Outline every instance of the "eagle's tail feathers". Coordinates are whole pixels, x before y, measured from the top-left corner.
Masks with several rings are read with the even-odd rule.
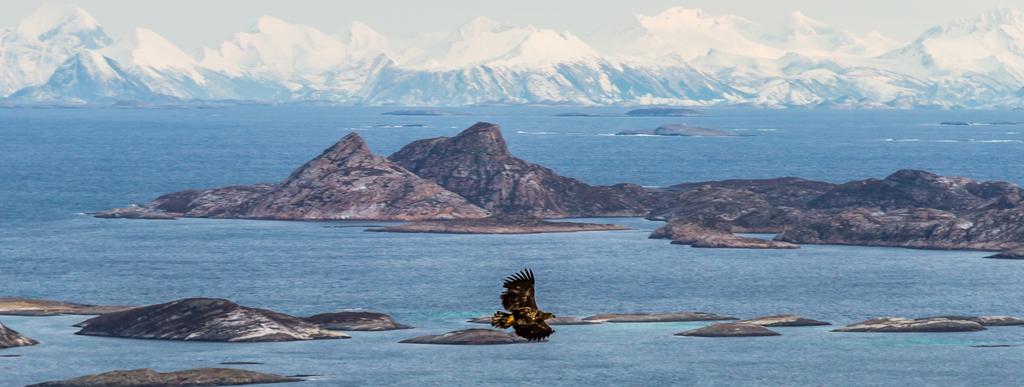
[[[494,327],[503,328],[503,329],[511,327],[514,323],[515,320],[513,315],[508,313],[497,311],[491,319],[491,325]]]

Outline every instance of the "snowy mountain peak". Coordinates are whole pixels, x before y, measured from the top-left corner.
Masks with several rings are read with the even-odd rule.
[[[114,45],[101,51],[106,55],[122,63],[150,67],[158,69],[182,69],[191,70],[195,68],[197,64],[194,58],[184,52],[171,42],[162,36],[151,30],[143,28],[136,28],[127,36],[121,39]]]
[[[712,48],[721,51],[737,53],[757,57],[776,58],[782,55],[783,51],[756,41],[757,32],[753,23],[747,19],[734,15],[718,15],[707,13],[700,9],[691,9],[680,7],[674,7],[652,16],[636,15],[637,21],[645,32],[636,45],[636,50],[640,52],[658,53],[662,55],[676,53],[688,60],[705,54]]]
[[[221,44],[216,50],[206,49],[201,64],[205,67],[235,76],[247,74],[283,79],[293,79],[304,74],[321,73],[342,62],[346,57],[346,46],[336,39],[312,27],[290,23],[272,16],[263,16],[258,19],[249,32],[236,33],[232,39]]]
[[[896,47],[897,43],[878,32],[869,33],[862,37],[848,31],[841,30],[798,11],[790,13],[790,20],[781,33],[764,37],[765,43],[785,50],[811,56],[826,57],[871,57],[879,55]]]
[[[598,58],[599,54],[575,35],[545,29],[529,33],[519,45],[501,59],[512,65],[525,66],[538,66]]]
[[[108,44],[112,41],[104,32],[95,18],[79,7],[70,5],[43,5],[19,24],[16,31],[23,36],[42,41],[65,40],[71,40],[87,48],[99,48]]]
[[[365,23],[356,21],[351,23],[348,36],[348,48],[350,57],[354,60],[361,60],[383,54],[389,54],[391,50],[391,41],[385,36]]]

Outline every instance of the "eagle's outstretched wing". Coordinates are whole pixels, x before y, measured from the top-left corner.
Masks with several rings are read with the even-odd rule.
[[[513,311],[519,308],[528,307],[533,309],[537,309],[534,286],[535,280],[532,270],[526,269],[507,278],[502,286],[507,289],[501,296],[503,306],[506,310]]]
[[[538,320],[530,324],[517,324],[513,326],[515,333],[519,336],[527,339],[530,341],[541,341],[546,339],[555,331],[543,321]]]

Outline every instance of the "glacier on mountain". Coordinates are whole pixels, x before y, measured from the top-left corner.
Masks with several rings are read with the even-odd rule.
[[[153,30],[139,27],[115,40],[108,37],[96,19],[77,6],[55,5],[42,7],[14,28],[0,28],[0,97],[11,103],[63,103],[100,104],[131,100],[158,103],[215,100],[247,100],[283,103],[317,101],[341,104],[437,106],[484,104],[577,104],[581,105],[654,104],[707,106],[742,105],[769,107],[819,106],[841,108],[910,108],[917,107],[1024,108],[1024,14],[1014,9],[998,9],[930,29],[904,45],[875,32],[856,35],[794,11],[783,28],[768,28],[741,17],[675,7],[653,15],[635,15],[634,23],[598,49],[570,32],[504,23],[480,17],[449,34],[422,34],[414,38],[391,39],[363,23],[353,22],[343,34],[331,35],[310,27],[263,15],[248,29],[193,57]]]

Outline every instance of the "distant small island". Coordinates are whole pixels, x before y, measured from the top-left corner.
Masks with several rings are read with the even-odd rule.
[[[396,110],[382,113],[383,115],[406,116],[452,116],[457,114],[453,112],[437,110]]]
[[[636,130],[624,131],[616,133],[617,136],[631,136],[642,135],[665,136],[692,136],[715,137],[726,137],[737,136],[735,132],[717,129],[689,126],[685,124],[665,124],[653,130]]]
[[[604,115],[598,114],[585,113],[575,112],[567,112],[565,113],[560,113],[553,115],[556,117],[604,117]]]
[[[704,115],[700,112],[692,109],[682,108],[643,108],[629,111],[626,114],[633,117],[686,117],[699,116]]]

